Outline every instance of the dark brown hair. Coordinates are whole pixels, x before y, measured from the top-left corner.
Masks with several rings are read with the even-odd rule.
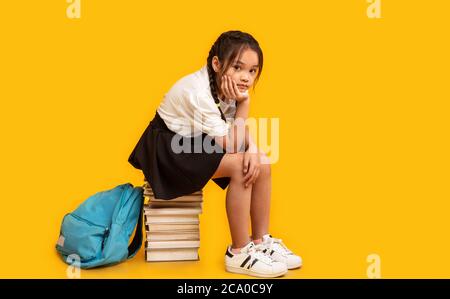
[[[207,61],[207,68],[211,92],[215,102],[219,108],[223,120],[226,121],[225,117],[220,107],[220,101],[218,98],[218,84],[216,78],[216,74],[212,66],[212,60],[214,56],[217,56],[221,64],[221,68],[219,72],[220,77],[225,73],[235,59],[240,56],[243,50],[248,49],[254,50],[258,56],[258,70],[253,87],[255,86],[261,74],[263,66],[263,54],[258,42],[250,34],[239,31],[228,31],[221,34],[210,49]]]

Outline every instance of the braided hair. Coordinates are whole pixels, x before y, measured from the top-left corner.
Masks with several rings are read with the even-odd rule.
[[[226,118],[220,107],[220,101],[218,97],[218,83],[216,78],[225,73],[228,68],[235,58],[240,56],[241,52],[245,49],[249,48],[253,50],[258,54],[259,62],[259,70],[254,82],[257,82],[262,70],[263,64],[263,54],[258,42],[250,34],[239,31],[228,31],[221,34],[210,49],[207,59],[207,68],[211,93],[214,100],[220,112],[222,118],[226,123]],[[212,66],[212,60],[214,56],[217,56],[221,64],[218,76],[216,74]]]

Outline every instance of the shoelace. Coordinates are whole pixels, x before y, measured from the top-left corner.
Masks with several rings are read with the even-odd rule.
[[[278,248],[280,248],[282,252],[280,252],[281,254],[286,255],[292,254],[292,251],[291,251],[286,247],[282,241],[282,239],[279,239],[271,237],[268,246],[266,247],[267,249],[266,254],[270,255],[270,253],[273,249],[274,248],[274,244],[278,244],[279,245]]]
[[[253,246],[248,249],[248,254],[249,254],[253,257],[251,261],[251,262],[256,258],[261,261],[268,264],[271,264],[273,261],[270,257],[263,253],[260,244]]]

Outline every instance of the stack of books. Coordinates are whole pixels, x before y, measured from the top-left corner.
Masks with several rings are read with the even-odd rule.
[[[155,198],[150,185],[145,180],[144,187],[144,195],[145,199],[144,212],[144,217],[146,232],[146,251],[145,258],[147,262],[154,261],[172,261],[199,260],[198,250],[200,246],[199,215],[202,211],[203,195],[201,190],[191,194],[169,200],[159,199]]]

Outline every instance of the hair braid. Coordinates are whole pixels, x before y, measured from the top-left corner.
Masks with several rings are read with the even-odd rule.
[[[226,123],[226,119],[224,114],[220,106],[220,101],[218,98],[216,87],[215,73],[213,69],[212,68],[212,58],[215,56],[216,42],[211,49],[207,60],[207,70],[209,78],[209,82],[212,96],[220,112],[222,120],[223,119]]]

